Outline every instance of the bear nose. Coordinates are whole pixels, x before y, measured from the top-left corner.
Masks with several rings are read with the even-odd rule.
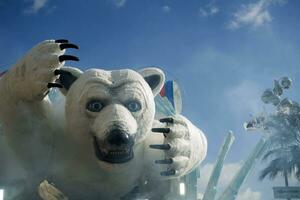
[[[107,142],[112,145],[130,145],[132,142],[132,137],[130,135],[123,131],[119,129],[115,129],[111,131],[110,132],[107,138]]]

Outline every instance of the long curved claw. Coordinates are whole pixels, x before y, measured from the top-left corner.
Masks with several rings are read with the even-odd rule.
[[[171,158],[167,159],[161,160],[155,160],[155,163],[158,164],[172,164],[173,163],[173,159]]]
[[[173,169],[170,170],[161,172],[160,175],[163,176],[171,176],[176,174],[176,171]]]
[[[60,49],[63,50],[67,48],[79,49],[80,48],[76,45],[71,43],[63,43],[59,45]]]
[[[150,148],[164,150],[168,150],[172,147],[168,144],[155,144],[153,145],[149,145]]]
[[[79,58],[75,56],[69,55],[62,55],[60,56],[59,57],[59,62],[62,62],[68,60],[79,61]]]
[[[55,43],[68,43],[69,41],[65,39],[59,39],[55,40]]]
[[[63,85],[59,83],[48,83],[47,86],[49,88],[57,87],[58,88],[63,88]]]
[[[170,128],[153,128],[151,129],[153,133],[154,132],[165,133],[170,133],[171,129],[170,131]]]
[[[56,69],[54,72],[54,74],[55,76],[60,75],[73,75],[69,72],[64,70]]]
[[[173,124],[174,123],[174,119],[170,117],[166,118],[163,118],[159,120],[160,122],[165,123],[169,123]]]

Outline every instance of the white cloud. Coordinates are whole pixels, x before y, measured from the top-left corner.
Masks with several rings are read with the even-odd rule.
[[[225,96],[226,94],[226,99],[228,103],[229,108],[232,112],[234,114],[239,116],[240,115],[244,115],[244,113],[250,114],[254,114],[262,112],[263,104],[260,97],[262,93],[261,87],[256,83],[254,81],[244,80],[241,83],[236,86],[233,87],[226,91]]]
[[[246,190],[240,192],[237,197],[237,200],[259,200],[263,199],[261,197],[261,193],[257,191],[253,191],[251,188],[247,188]]]
[[[48,1],[49,0],[31,0],[32,4],[30,8],[27,9],[23,12],[28,13],[36,13],[44,7],[45,7]]]
[[[217,7],[211,7],[210,12],[211,10],[211,14],[215,14],[219,12],[219,8]]]
[[[167,13],[170,12],[171,9],[170,6],[165,5],[165,6],[162,7],[163,12]]]
[[[241,164],[239,163],[226,163],[228,164],[224,164],[219,181],[218,185],[218,189],[224,189],[230,182],[241,166]],[[201,168],[201,174],[203,174],[200,179],[199,186],[200,191],[204,192],[206,188],[211,174],[213,170],[214,164],[210,163],[208,163]]]
[[[232,179],[236,174],[240,168],[241,167],[241,163],[226,163],[228,164],[224,164],[219,181],[218,186],[217,185],[218,191],[217,196],[219,196],[230,183]],[[214,165],[215,164],[209,163],[208,163],[201,168],[201,175],[200,181],[198,186],[200,191],[199,195],[203,195],[212,172]],[[262,194],[258,191],[254,191],[252,188],[248,187],[244,189],[243,189],[238,193],[237,200],[261,200],[262,198]]]
[[[272,17],[269,10],[270,6],[274,5],[275,4],[282,4],[286,1],[282,0],[259,0],[255,3],[248,4],[246,5],[242,5],[240,9],[233,14],[233,19],[229,22],[228,27],[230,29],[237,29],[241,27],[242,26],[248,25],[255,28],[265,25],[271,22],[272,21]]]
[[[209,5],[211,6],[207,6],[206,8],[201,8],[200,7],[199,12],[202,17],[206,17],[213,16],[218,13],[219,13],[220,10],[217,6],[213,5]]]
[[[123,7],[126,3],[126,0],[109,0],[112,4],[118,8],[119,8]]]

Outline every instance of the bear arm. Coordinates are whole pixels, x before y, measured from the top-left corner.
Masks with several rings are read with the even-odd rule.
[[[38,119],[40,120],[54,118],[54,113],[52,108],[53,106],[48,97],[45,98],[41,101],[28,101],[18,98],[17,94],[12,91],[9,87],[6,82],[8,78],[9,72],[7,72],[4,77],[0,78],[0,111],[1,109],[0,116],[0,124],[3,125],[4,131],[7,133],[16,132],[15,129],[19,127],[26,126],[25,123],[31,120],[28,120],[28,116],[31,116],[31,119]],[[52,119],[47,121],[53,121]],[[18,124],[18,126],[14,125]]]

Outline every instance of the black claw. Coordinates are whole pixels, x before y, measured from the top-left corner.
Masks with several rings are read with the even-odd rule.
[[[68,60],[79,61],[79,58],[75,56],[69,55],[62,55],[60,56],[59,57],[59,62],[62,62]]]
[[[55,76],[60,75],[72,75],[71,72],[66,71],[57,69],[54,71],[54,74]]]
[[[64,86],[59,83],[48,83],[47,86],[49,88],[55,87],[60,88],[64,88],[62,87]]]
[[[158,164],[172,164],[173,163],[173,159],[171,158],[163,160],[155,160],[155,163]]]
[[[165,123],[174,123],[174,119],[172,118],[163,118],[159,120],[160,122]]]
[[[61,50],[63,50],[67,48],[70,48],[79,49],[79,47],[77,45],[69,43],[63,43],[59,45]]]
[[[54,43],[68,43],[69,41],[65,39],[59,39],[54,41],[56,42]]]
[[[153,145],[149,145],[150,148],[164,150],[168,150],[172,147],[168,144],[155,144]]]
[[[161,172],[160,175],[163,176],[171,176],[176,174],[176,171],[173,169],[170,170]]]
[[[152,130],[151,128],[152,132],[167,133],[170,133],[170,128],[152,128]]]

